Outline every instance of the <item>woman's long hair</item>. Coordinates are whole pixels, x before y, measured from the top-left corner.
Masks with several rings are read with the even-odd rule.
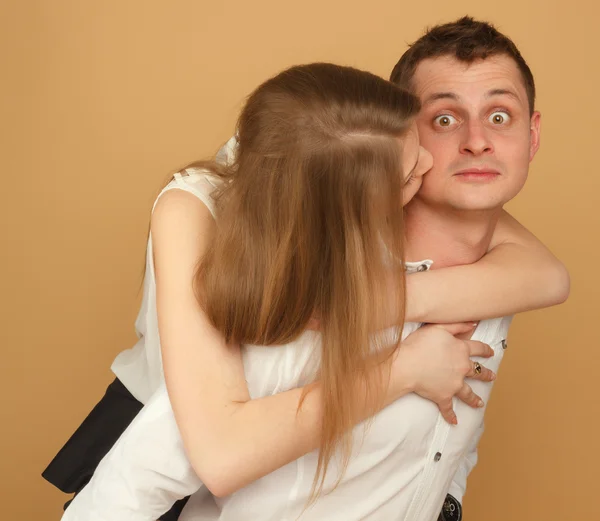
[[[351,453],[351,434],[357,407],[356,384],[363,379],[367,403],[375,410],[383,399],[389,376],[374,372],[367,362],[374,345],[370,333],[381,315],[386,293],[395,292],[398,299],[398,326],[403,324],[404,296],[401,142],[420,106],[415,96],[372,74],[349,67],[318,63],[289,68],[261,85],[250,96],[238,120],[238,151],[233,165],[207,165],[223,182],[216,195],[217,211],[215,239],[199,266],[196,283],[203,308],[214,325],[230,343],[270,345],[288,343],[300,335],[313,315],[319,316],[322,339],[320,378],[322,389],[321,443],[317,469],[311,498],[321,493],[328,466],[338,444],[342,449],[341,479]]]

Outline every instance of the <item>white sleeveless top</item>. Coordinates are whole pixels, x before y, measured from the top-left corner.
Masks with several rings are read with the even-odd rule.
[[[156,285],[154,268],[152,238],[151,233],[147,244],[146,265],[142,304],[135,323],[135,329],[139,340],[133,347],[122,352],[116,357],[111,367],[113,372],[137,400],[145,404],[164,380],[158,325],[156,301]],[[159,194],[153,206],[153,210],[161,196],[168,191],[175,189],[181,190],[191,193],[200,199],[206,206],[214,217],[216,212],[211,194],[220,180],[204,170],[194,168],[190,168],[181,173],[175,174],[173,179]]]
[[[301,520],[355,521],[367,519],[381,521],[430,521],[436,519],[448,491],[462,498],[468,472],[475,462],[471,459],[481,432],[485,409],[474,409],[455,399],[454,406],[460,424],[452,427],[444,421],[435,405],[415,394],[410,394],[398,400],[376,415],[367,432],[363,424],[355,427],[353,456],[342,481],[333,494],[321,496],[314,506],[302,514]],[[112,367],[113,371],[137,399],[144,403],[159,389],[149,405],[134,422],[150,421],[138,434],[129,429],[129,434],[137,450],[105,462],[118,470],[129,458],[143,466],[152,467],[153,458],[161,458],[172,471],[176,461],[186,470],[168,481],[186,484],[193,490],[198,484],[188,463],[175,424],[164,385],[157,320],[155,279],[151,236],[149,240],[143,302],[136,324],[139,340],[133,348],[118,355]],[[225,498],[217,499],[203,493],[194,494],[180,517],[180,521],[254,521],[258,520],[295,521],[303,511],[314,477],[318,455],[315,450]],[[319,364],[320,334],[308,330],[292,343],[276,347],[244,346],[242,350],[246,378],[252,398],[267,396],[306,384],[314,379]],[[480,361],[496,373],[502,360],[511,317],[481,321],[472,339],[489,343],[495,351],[494,357]],[[191,170],[177,177],[163,190],[180,189],[193,193],[214,213],[214,207],[210,195],[217,183],[216,179],[199,170]],[[148,450],[139,455],[149,432],[160,432],[165,428],[165,436],[160,436],[161,450]],[[493,383],[470,381],[474,391],[487,403]],[[333,460],[327,476],[326,490],[338,476],[337,462]],[[408,264],[408,272],[429,269],[431,261]],[[403,337],[418,328],[420,324],[410,323],[404,326]],[[153,416],[151,408],[160,413]]]

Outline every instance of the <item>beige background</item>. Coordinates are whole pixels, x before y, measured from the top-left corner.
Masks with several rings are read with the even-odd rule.
[[[2,368],[0,451],[1,519],[58,520],[65,497],[41,479],[39,473],[96,402],[111,379],[109,367],[114,355],[134,342],[133,323],[137,309],[151,202],[171,169],[211,153],[230,135],[242,100],[259,82],[288,65],[320,60],[351,64],[386,76],[406,47],[427,26],[468,13],[494,22],[517,42],[535,74],[543,120],[542,144],[525,191],[508,208],[566,262],[572,275],[571,301],[560,307],[517,317],[510,344],[490,407],[478,466],[470,479],[465,520],[470,521],[577,521],[600,519],[598,388],[600,358],[597,341],[600,248],[597,243],[600,205],[598,164],[600,14],[593,0],[551,1],[506,0],[495,4],[469,0],[439,1],[239,1],[33,1],[3,0],[0,4],[0,108],[2,188],[1,222]]]

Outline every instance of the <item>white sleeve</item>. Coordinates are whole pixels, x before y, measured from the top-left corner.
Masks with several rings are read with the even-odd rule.
[[[461,460],[458,468],[452,480],[448,493],[451,495],[462,505],[464,496],[466,492],[467,480],[468,476],[477,463],[478,459],[477,447],[484,430],[484,423],[482,421],[472,438],[467,451]]]
[[[237,152],[237,148],[238,144],[236,136],[233,136],[223,145],[216,155],[216,161],[225,165],[229,165],[235,160],[235,156]]]
[[[154,521],[171,508],[175,501],[192,494],[202,488],[203,492],[209,493],[195,473],[187,457],[171,406],[166,388],[163,383],[124,432],[110,451],[99,464],[91,480],[70,504],[62,517],[62,521]]]

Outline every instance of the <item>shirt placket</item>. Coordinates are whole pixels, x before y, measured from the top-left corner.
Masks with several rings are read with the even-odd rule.
[[[431,488],[433,482],[443,467],[442,460],[448,437],[450,426],[444,419],[441,414],[438,414],[437,422],[434,430],[434,434],[429,448],[426,461],[420,478],[418,487],[409,507],[405,521],[419,521],[423,508],[428,499],[428,492]]]

